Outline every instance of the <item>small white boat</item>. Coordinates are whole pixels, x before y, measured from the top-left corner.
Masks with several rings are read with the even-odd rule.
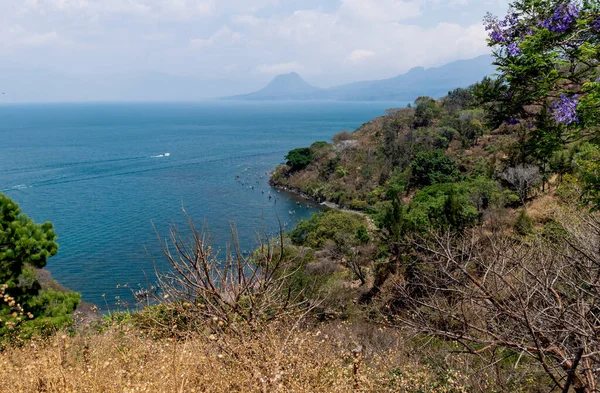
[[[164,152],[164,157],[170,157],[171,153],[167,153],[169,152],[165,153]]]

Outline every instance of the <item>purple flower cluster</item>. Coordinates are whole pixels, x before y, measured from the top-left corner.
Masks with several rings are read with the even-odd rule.
[[[553,15],[548,19],[540,22],[540,26],[545,28],[553,32],[561,34],[564,33],[570,29],[576,19],[578,18],[580,11],[577,5],[571,2],[567,4],[562,4],[556,8]]]
[[[570,98],[562,94],[559,101],[553,106],[554,118],[557,123],[570,124],[579,122],[577,114],[577,107],[579,103],[576,94]]]
[[[522,52],[520,48],[518,43],[514,42],[508,44],[507,49],[509,53],[513,56],[519,55]]]
[[[600,32],[600,17],[599,17],[595,19],[591,24],[592,29],[597,32]]]
[[[520,21],[517,13],[511,11],[504,19],[500,20],[494,17],[490,17],[486,26],[486,29],[489,33],[489,37],[493,42],[504,45],[510,55],[515,56],[521,53],[519,43],[522,38],[518,36],[516,27],[519,25]]]
[[[511,12],[503,19],[499,20],[495,17],[489,17],[488,22],[486,26],[486,31],[489,31],[489,37],[494,41],[500,43],[506,43],[510,41],[512,37],[513,33],[514,27],[518,25],[519,21],[517,13]]]

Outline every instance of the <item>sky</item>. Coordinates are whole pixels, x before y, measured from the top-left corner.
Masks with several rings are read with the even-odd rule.
[[[213,82],[209,89],[219,89],[219,83],[231,90],[244,90],[260,87],[278,74],[296,71],[312,84],[325,87],[356,81],[390,78],[417,66],[434,67],[459,59],[469,59],[489,52],[482,20],[487,11],[502,16],[508,8],[509,0],[0,0],[0,69],[8,79],[9,70],[42,70],[63,75],[91,75],[108,79],[111,75],[158,74]]]

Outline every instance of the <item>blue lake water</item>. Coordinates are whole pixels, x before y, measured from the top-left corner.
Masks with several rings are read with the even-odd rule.
[[[243,248],[254,246],[255,233],[263,225],[271,234],[277,231],[277,216],[290,225],[319,208],[315,205],[269,188],[266,174],[282,161],[290,149],[309,145],[316,140],[327,140],[343,129],[352,130],[374,117],[383,115],[386,108],[402,106],[406,103],[384,103],[293,102],[273,103],[210,102],[194,104],[86,104],[10,105],[0,106],[0,190],[20,204],[24,212],[38,222],[52,221],[59,236],[60,252],[49,260],[48,267],[55,279],[68,288],[82,293],[85,300],[104,305],[104,296],[111,304],[117,296],[128,298],[131,293],[116,286],[127,284],[134,287],[146,283],[145,273],[152,279],[153,265],[149,254],[156,258],[159,267],[164,267],[152,222],[164,238],[171,222],[185,226],[182,204],[196,223],[206,222],[217,246],[224,246],[229,239],[230,224],[236,222]]]

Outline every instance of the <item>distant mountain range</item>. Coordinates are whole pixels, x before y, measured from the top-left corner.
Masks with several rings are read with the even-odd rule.
[[[308,83],[297,73],[291,73],[275,77],[273,81],[261,90],[252,93],[228,97],[224,99],[233,100],[327,100],[350,101],[411,101],[420,96],[440,97],[446,95],[449,91],[459,87],[466,87],[495,72],[491,56],[485,55],[473,59],[456,61],[440,67],[426,69],[422,67],[413,68],[408,72],[389,79],[372,81],[357,82],[324,89],[313,86]]]

